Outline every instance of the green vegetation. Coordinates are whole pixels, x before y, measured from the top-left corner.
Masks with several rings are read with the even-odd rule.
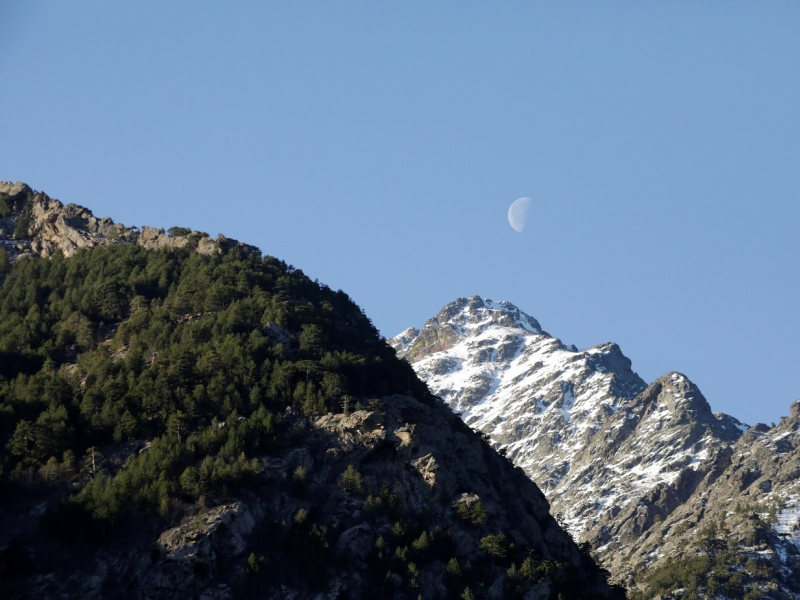
[[[552,589],[571,598],[586,597],[586,591],[580,588],[579,578],[574,577],[574,567],[567,563],[537,558],[533,549],[517,547],[504,533],[490,534],[480,537],[480,551],[474,561],[459,560],[456,538],[452,531],[430,524],[423,510],[412,519],[408,516],[395,522],[389,534],[376,538],[368,564],[370,573],[374,580],[392,598],[392,588],[387,586],[395,573],[401,578],[404,586],[412,590],[421,582],[421,575],[444,567],[445,598],[455,600],[462,597],[466,588],[475,597],[486,597],[488,592],[487,582],[495,581],[499,575],[494,567],[500,567],[499,573],[506,573],[501,597],[508,600],[522,599],[532,586],[540,581],[548,581]]]
[[[4,275],[8,273],[10,269],[10,259],[7,252],[5,248],[0,247],[0,276]]]
[[[508,540],[504,534],[491,534],[480,539],[480,548],[494,559],[503,559],[507,557],[508,553]]]
[[[349,464],[340,478],[339,483],[342,490],[351,493],[358,493],[362,491],[363,487],[363,480],[362,476],[355,468],[353,464]]]
[[[751,515],[775,512],[777,504],[744,504],[738,503],[734,512],[748,518],[743,527],[740,520],[734,527],[737,533],[733,533],[725,515],[721,515],[717,520],[711,519],[701,528],[697,530],[692,545],[694,552],[679,559],[671,560],[654,568],[643,570],[637,581],[638,592],[632,595],[633,600],[651,598],[660,594],[667,595],[678,589],[684,589],[686,599],[724,596],[734,598],[784,598],[772,585],[780,577],[772,562],[763,556],[755,556],[740,547],[741,542],[748,546],[757,546],[767,541],[769,525],[759,518],[750,519]],[[683,521],[677,525],[671,535],[682,535],[697,525]]]
[[[0,287],[0,502],[27,507],[28,498],[48,496],[40,530],[49,563],[35,569],[16,565],[28,555],[11,546],[0,558],[0,573],[49,572],[57,557],[73,553],[85,560],[86,550],[183,523],[203,523],[204,513],[232,499],[263,510],[241,558],[195,563],[195,574],[201,579],[210,573],[231,583],[235,597],[266,597],[284,585],[322,591],[335,573],[354,568],[365,577],[366,597],[428,598],[433,580],[447,599],[485,597],[499,577],[504,599],[522,599],[538,581],[547,580],[555,594],[584,598],[586,583],[570,565],[539,559],[534,549],[515,546],[512,535],[490,523],[481,501],[421,503],[384,474],[383,454],[373,454],[370,462],[349,448],[329,446],[331,439],[307,417],[369,408],[387,415],[392,393],[409,394],[422,402],[437,403],[406,362],[399,360],[360,309],[342,292],[333,291],[278,260],[245,250],[231,242],[218,254],[205,256],[186,248],[149,251],[137,246],[116,245],[81,251],[73,257],[27,258],[14,263]],[[468,561],[462,547],[465,534],[473,539]],[[353,543],[337,548],[338,541],[349,530]],[[154,548],[149,557],[159,562],[162,549]]]
[[[401,502],[397,495],[391,489],[388,483],[383,483],[378,496],[368,495],[364,503],[364,511],[368,518],[373,519],[380,515],[384,515],[397,519],[403,514],[403,507]]]
[[[173,226],[167,230],[168,235],[172,237],[181,236],[187,236],[192,233],[192,230],[188,228],[177,226]]]
[[[632,596],[633,600],[649,598],[683,588],[687,599],[721,595],[738,598],[782,597],[764,593],[761,588],[776,579],[778,575],[769,561],[751,556],[741,549],[736,537],[731,533],[726,519],[723,515],[719,520],[711,520],[697,532],[695,553],[646,571],[638,581],[639,591]],[[765,535],[763,522],[758,521],[748,526],[748,531],[744,532],[744,541],[749,544],[760,543]],[[676,535],[684,533],[693,525],[683,522],[676,527]],[[749,514],[759,506],[737,507],[737,513]]]
[[[8,194],[4,193],[0,193],[0,219],[5,218],[13,213],[13,203],[11,198]]]
[[[410,392],[423,399],[430,397],[407,364],[398,360],[363,313],[346,295],[310,281],[304,274],[280,261],[235,248],[209,258],[184,249],[155,251],[119,245],[83,251],[68,260],[58,255],[50,260],[31,258],[14,264],[0,290],[0,494],[26,486],[58,483],[82,473],[91,480],[67,502],[84,517],[107,524],[119,522],[127,511],[139,509],[167,516],[181,503],[193,502],[209,493],[228,494],[261,470],[257,457],[275,451],[292,435],[281,424],[287,406],[305,415],[340,412],[345,393],[354,409],[378,396]],[[118,457],[103,458],[99,450],[124,441],[139,445],[120,470]],[[361,490],[360,473],[343,475],[343,487],[354,492]],[[297,491],[303,487],[305,472],[293,474]]]
[[[701,597],[705,594],[716,596],[722,594],[732,598],[742,598],[749,594],[755,593],[757,598],[759,593],[755,584],[757,578],[768,581],[777,576],[769,563],[748,558],[744,553],[726,550],[721,550],[712,555],[699,555],[671,561],[646,573],[638,583],[643,584],[646,591],[632,595],[633,600],[651,598],[660,594],[667,594],[681,587],[687,591],[686,598]]]
[[[481,525],[485,522],[486,518],[484,507],[480,501],[471,502],[462,502],[453,503],[453,507],[460,518],[477,526]]]
[[[735,512],[740,515],[755,515],[756,518],[764,521],[769,526],[773,525],[778,522],[777,515],[778,511],[785,508],[785,503],[779,500],[775,500],[768,502],[744,502],[738,501],[735,507]],[[763,515],[766,515],[766,519],[762,519]]]
[[[302,466],[297,466],[293,472],[292,477],[292,483],[295,493],[301,493],[305,490],[307,483],[307,472],[306,468]]]
[[[30,207],[26,206],[22,213],[18,216],[13,234],[13,239],[18,240],[30,237],[30,230],[32,222]]]

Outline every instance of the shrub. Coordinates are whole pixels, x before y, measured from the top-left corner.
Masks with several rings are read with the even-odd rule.
[[[292,486],[296,493],[302,492],[305,489],[307,481],[307,470],[302,465],[295,468],[292,475]]]
[[[491,534],[481,538],[480,543],[480,548],[494,559],[504,559],[507,555],[508,546],[507,537],[503,534]]]
[[[479,500],[474,502],[456,502],[453,506],[456,512],[461,519],[469,522],[477,526],[484,524],[486,519],[486,514],[483,505]]]
[[[186,236],[192,233],[192,230],[188,228],[176,226],[172,226],[174,227],[169,228],[167,232],[170,237],[182,236]]]

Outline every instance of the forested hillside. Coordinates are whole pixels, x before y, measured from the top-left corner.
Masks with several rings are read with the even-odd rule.
[[[27,225],[23,236],[38,227],[40,240],[16,252],[0,289],[0,577],[10,597],[141,598],[328,597],[351,598],[557,598],[619,597],[596,566],[556,524],[540,491],[431,395],[406,362],[400,360],[349,296],[308,279],[302,272],[251,247],[177,229],[170,233],[182,242],[155,250],[105,237],[67,258],[47,235],[46,218]],[[26,214],[51,214],[30,205],[37,199],[28,193],[26,203],[10,204],[0,223],[10,230]],[[26,251],[39,245],[51,259]]]
[[[268,449],[279,437],[282,413],[288,405],[307,415],[341,412],[348,401],[355,410],[359,402],[393,393],[411,393],[423,399],[428,394],[406,363],[396,361],[369,321],[343,292],[332,292],[279,261],[238,250],[209,257],[193,253],[191,247],[172,251],[150,252],[139,247],[113,246],[80,253],[71,259],[29,259],[20,261],[0,291],[0,351],[2,435],[7,452],[3,457],[2,476],[5,484],[52,480],[74,473],[78,463],[89,462],[92,447],[141,439],[153,440],[153,447],[114,478],[101,474],[82,491],[78,502],[98,518],[114,521],[131,502],[165,514],[177,500],[193,500],[224,485],[234,486],[253,469],[246,457]],[[216,468],[207,461],[194,469],[196,460],[218,454]],[[235,427],[219,427],[230,420]]]

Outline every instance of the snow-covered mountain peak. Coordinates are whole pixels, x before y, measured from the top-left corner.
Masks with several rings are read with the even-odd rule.
[[[410,327],[405,330],[393,338],[392,339],[393,347],[399,352],[405,351],[419,335],[420,331],[414,327]]]
[[[652,409],[659,406],[665,408],[674,415],[687,412],[703,418],[714,418],[709,404],[696,385],[684,375],[678,372],[669,372],[652,382],[642,397],[651,403],[646,407]]]
[[[491,434],[497,444],[504,446],[519,465],[533,473],[526,433],[546,429],[550,434],[541,438],[541,443],[549,447],[571,447],[576,453],[587,436],[592,436],[608,416],[619,409],[620,401],[633,398],[647,386],[631,369],[631,363],[616,344],[606,343],[579,352],[574,346],[568,347],[542,330],[538,322],[509,302],[496,302],[473,296],[449,303],[427,322],[416,338],[409,338],[409,330],[391,340],[399,355],[408,359],[434,392],[444,398],[472,426]]]
[[[449,325],[466,334],[479,332],[490,326],[500,326],[512,328],[519,328],[532,333],[542,333],[539,323],[510,302],[504,301],[498,302],[475,295],[467,298],[460,298],[450,303],[441,309],[438,314],[426,323],[426,327],[444,326]]]
[[[632,364],[616,343],[603,343],[581,351],[544,332],[537,321],[509,302],[495,302],[475,296],[459,299],[445,306],[419,330],[408,329],[390,342],[434,391],[474,429],[479,429],[544,491],[554,511],[577,539],[590,542],[600,555],[624,570],[629,569],[627,552],[634,552],[645,535],[667,519],[708,481],[714,481],[730,462],[734,448],[748,427],[727,414],[714,413],[698,387],[683,373],[669,372],[647,385],[632,369]],[[767,428],[757,436],[769,449],[789,448],[790,435],[771,436]],[[791,409],[800,423],[800,401]]]
[[[639,398],[638,408],[642,415],[658,415],[664,419],[701,430],[706,429],[717,439],[727,442],[735,442],[748,427],[736,419],[724,413],[714,413],[705,397],[696,385],[684,375],[678,372],[670,372],[655,380]]]
[[[446,305],[433,317],[427,321],[421,331],[410,328],[388,341],[397,351],[399,355],[413,361],[447,351],[462,342],[467,342],[470,347],[496,345],[497,339],[502,338],[509,342],[501,344],[504,348],[499,350],[502,357],[507,357],[509,352],[513,354],[519,346],[522,338],[531,335],[550,338],[541,328],[536,320],[523,312],[511,303],[503,301],[497,302],[477,296],[466,298],[460,298]],[[478,360],[484,359],[485,355],[479,355]],[[488,337],[495,341],[489,343]]]

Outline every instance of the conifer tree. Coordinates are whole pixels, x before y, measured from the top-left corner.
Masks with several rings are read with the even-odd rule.
[[[7,252],[5,248],[0,248],[0,276],[7,274],[10,270],[11,265],[10,264],[10,260]]]
[[[88,472],[91,477],[94,478],[98,475],[99,465],[103,455],[95,446],[92,446],[87,449],[82,462],[84,471]]]

